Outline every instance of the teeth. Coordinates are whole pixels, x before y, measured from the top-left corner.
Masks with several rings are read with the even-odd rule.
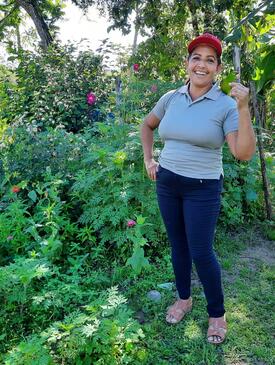
[[[206,73],[202,72],[195,72],[195,74],[202,75],[206,75]]]

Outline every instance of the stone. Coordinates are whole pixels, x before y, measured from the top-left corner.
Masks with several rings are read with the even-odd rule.
[[[174,283],[170,282],[166,282],[168,283],[162,283],[157,285],[159,288],[168,290],[172,290],[174,285]]]
[[[161,300],[161,293],[156,290],[152,290],[147,293],[147,297],[151,300],[157,302]]]

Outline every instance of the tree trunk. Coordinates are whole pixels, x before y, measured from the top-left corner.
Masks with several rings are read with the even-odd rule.
[[[121,101],[122,87],[122,82],[119,76],[117,76],[115,81],[116,95],[116,107],[118,111],[119,115],[119,123],[122,124],[123,124],[123,122],[121,114],[121,107],[122,99]]]
[[[197,8],[194,2],[194,0],[187,0],[187,4],[190,12],[191,14],[191,18],[194,34],[196,36],[200,35],[199,34],[199,29],[197,16],[196,12]]]
[[[132,55],[135,55],[137,47],[137,41],[139,30],[139,8],[137,4],[135,11],[136,11],[136,16],[134,24],[135,29],[134,32],[134,37],[132,51]]]
[[[204,9],[204,32],[211,32],[212,30],[212,25],[214,16],[212,4],[210,2],[208,5],[208,2]]]
[[[262,139],[262,128],[260,116],[257,103],[257,99],[254,82],[251,81],[250,84],[251,93],[254,112],[254,114],[256,121],[257,141],[259,152],[261,167],[264,194],[266,209],[266,215],[268,220],[272,220],[272,207],[270,199],[269,185],[268,178],[266,172],[266,165],[265,161],[263,144]]]
[[[43,18],[43,17],[40,11],[37,3],[36,0],[16,0],[17,4],[23,8],[28,14],[31,18],[35,26],[39,36],[41,40],[41,44],[42,48],[47,49],[50,44],[52,43],[53,39],[50,33],[48,26]]]
[[[17,46],[17,50],[18,56],[22,50],[21,37],[19,29],[19,24],[16,24],[16,32]]]

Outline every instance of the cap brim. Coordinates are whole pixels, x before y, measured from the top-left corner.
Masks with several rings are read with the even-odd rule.
[[[204,44],[209,46],[215,49],[217,53],[218,56],[221,56],[222,52],[222,48],[219,42],[214,39],[208,37],[204,37],[202,36],[193,40],[188,46],[188,52],[190,53],[198,46]]]

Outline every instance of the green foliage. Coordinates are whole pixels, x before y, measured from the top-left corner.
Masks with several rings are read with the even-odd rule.
[[[49,274],[49,267],[42,261],[38,259],[33,258],[27,259],[21,258],[17,258],[15,262],[7,266],[0,268],[0,283],[2,300],[7,301],[11,303],[25,303],[27,299],[26,291],[34,279],[39,279]]]
[[[0,345],[1,351],[10,345],[10,341],[18,340],[24,333],[28,333],[29,328],[33,326],[32,320],[33,322],[32,312],[30,309],[32,297],[37,289],[43,282],[47,278],[51,275],[51,271],[47,262],[43,259],[18,257],[14,262],[6,266],[0,268],[0,296],[2,305],[0,312],[0,333],[1,331]]]
[[[141,231],[142,226],[146,225],[145,220],[145,218],[141,216],[137,216],[137,221],[135,226],[136,227],[131,229],[132,235],[130,233],[128,236],[129,240],[133,242],[133,253],[131,257],[127,259],[127,264],[131,266],[135,274],[140,274],[142,268],[147,267],[149,266],[149,262],[147,258],[144,257],[144,251],[143,246],[147,245],[147,241],[143,236],[143,235]]]
[[[236,226],[243,223],[248,220],[259,219],[263,219],[263,197],[259,158],[255,155],[250,162],[240,162],[234,159],[229,151],[228,147],[224,147],[224,170],[225,174],[224,187],[222,198],[222,212],[220,219],[224,226]]]
[[[8,203],[2,202],[1,206],[0,223],[0,265],[10,261],[15,254],[19,254],[26,251],[30,246],[31,236],[27,234],[24,231],[28,224],[29,215],[27,212],[27,205],[20,200],[16,200],[12,201],[6,207],[4,206]]]
[[[60,187],[65,183],[57,176],[53,176],[49,167],[47,169],[40,182],[33,183],[29,185],[26,181],[21,183],[22,187],[20,193],[14,193],[8,189],[6,194],[2,198],[2,214],[0,215],[1,231],[0,236],[1,240],[0,251],[4,261],[10,261],[16,254],[25,254],[32,251],[51,260],[55,260],[59,258],[62,251],[63,244],[69,236],[75,234],[75,229],[67,213],[65,202],[60,199]],[[21,201],[22,197],[25,197],[25,202]]]
[[[260,60],[258,60],[257,65],[255,80],[257,81],[257,92],[263,91],[262,90],[262,89],[272,83],[275,77],[274,76],[275,51],[275,47],[270,48],[266,48],[266,51],[262,53]]]
[[[142,331],[134,320],[131,319],[131,312],[126,304],[126,299],[118,293],[118,289],[114,286],[105,293],[85,307],[85,312],[74,312],[67,316],[64,321],[55,323],[41,334],[40,339],[36,336],[27,341],[21,343],[6,356],[4,364],[23,365],[44,364],[58,364],[65,363],[69,365],[112,364],[142,364],[146,358],[146,354],[145,350],[141,345],[141,341],[144,336]],[[33,353],[34,349],[38,350]]]
[[[42,340],[34,337],[33,339],[28,342],[22,342],[17,346],[16,350],[11,353],[6,359],[4,363],[6,365],[54,365],[52,358],[43,344]]]
[[[44,131],[40,131],[38,126],[33,124],[26,127],[22,122],[18,126],[14,126],[6,129],[2,139],[2,143],[0,147],[2,166],[2,173],[9,177],[10,183],[16,183],[21,180],[26,180],[32,183],[40,181],[47,167],[51,170],[53,175],[57,173],[64,178],[70,179],[73,174],[81,165],[82,152],[86,149],[89,142],[88,137],[80,134],[74,134],[71,132],[67,132],[63,129],[48,129]]]
[[[153,36],[141,45],[129,62],[139,64],[139,72],[122,72],[122,91],[120,97],[116,99],[110,73],[103,70],[102,57],[89,52],[79,52],[72,46],[61,47],[53,46],[45,53],[23,53],[15,70],[0,67],[0,258],[0,297],[2,305],[0,309],[0,362],[10,365],[61,364],[69,365],[154,363],[157,357],[159,363],[214,364],[242,359],[269,362],[271,357],[272,340],[264,335],[260,324],[271,310],[270,283],[273,278],[266,265],[259,266],[260,276],[250,275],[251,270],[234,260],[245,244],[240,237],[229,239],[221,228],[237,228],[242,224],[264,218],[263,211],[264,201],[258,156],[249,162],[236,161],[225,146],[224,151],[225,178],[220,221],[216,243],[224,268],[235,268],[230,276],[238,275],[236,282],[225,288],[234,300],[228,304],[237,319],[231,346],[226,348],[224,358],[205,343],[205,316],[195,323],[191,317],[178,331],[163,325],[163,314],[174,297],[163,289],[161,303],[151,302],[146,295],[149,290],[157,289],[159,284],[173,280],[168,243],[156,201],[155,183],[149,180],[144,169],[139,127],[142,119],[165,92],[181,86],[185,74],[182,62],[187,42],[193,35],[192,26],[197,20],[200,31],[208,25],[222,37],[230,22],[223,11],[231,7],[237,20],[251,11],[253,1],[229,0],[192,2],[196,9],[191,14],[186,2],[168,1],[124,2],[119,9],[113,6],[119,2],[108,1],[108,11],[115,8],[117,23],[126,27],[130,10],[138,4],[141,8],[136,23],[140,30],[147,23]],[[263,18],[251,17],[239,28],[241,48],[248,53],[242,53],[242,77],[248,82],[253,72],[261,88],[260,92],[267,103],[267,129],[271,124],[271,78],[269,66],[273,54],[270,42],[272,15],[265,12]],[[250,289],[261,305],[252,333],[245,324],[246,308],[253,312],[255,308],[249,307],[244,279],[254,283]],[[199,287],[194,287],[196,299],[195,315],[198,319],[205,305]],[[265,153],[268,177],[274,186],[274,165],[272,153]],[[223,51],[226,73],[232,70],[230,46]],[[85,94],[91,91],[97,96],[96,104],[88,106]],[[140,318],[150,353],[145,350],[142,331],[132,317]],[[274,238],[274,226],[270,221],[264,229],[267,238]],[[155,150],[157,159],[161,146],[160,141],[156,137]],[[102,49],[102,56],[109,56],[107,44]],[[134,314],[129,308],[126,298],[130,299],[129,305],[138,312]],[[259,332],[261,337],[258,344],[254,344]],[[240,342],[244,351],[237,350]],[[119,288],[107,289],[118,284]]]
[[[154,106],[161,96],[172,89],[176,89],[182,85],[181,81],[176,82],[172,82],[156,80],[152,81],[140,80],[141,75],[143,74],[142,66],[141,64],[138,74],[132,74],[122,78],[122,91],[119,105],[117,109],[119,116],[120,120],[127,124],[140,123],[142,117],[145,117],[148,113]]]
[[[99,56],[95,56],[91,51],[80,52],[76,57],[75,53],[76,49],[72,45],[63,47],[54,45],[50,47],[46,52],[39,54],[26,52],[22,55],[19,65],[16,70],[16,83],[13,87],[6,90],[5,103],[5,108],[1,109],[0,116],[0,120],[5,120],[9,123],[19,122],[33,126],[39,130],[44,130],[48,127],[53,127],[63,128],[74,132],[78,131],[87,125],[91,124],[91,119],[89,116],[91,111],[105,102],[110,91],[109,81],[109,77],[103,74],[101,64],[101,60]],[[96,95],[97,99],[96,104],[90,107],[87,103],[86,98],[86,94],[91,91]]]
[[[229,93],[231,90],[230,83],[236,80],[236,76],[234,72],[230,73],[225,77],[222,80],[220,84],[221,89],[225,94],[229,94]]]
[[[145,224],[141,227],[142,236],[144,235],[152,248],[162,243],[164,228],[158,210],[155,195],[155,185],[145,175],[138,127],[132,125],[108,125],[99,122],[97,126],[98,133],[95,139],[91,141],[85,160],[86,166],[77,174],[72,191],[72,196],[75,201],[82,206],[82,213],[79,220],[81,224],[90,225],[97,233],[99,245],[106,244],[112,250],[108,252],[123,260],[129,256],[129,242],[133,241],[132,229],[127,228],[127,221],[141,215],[147,219]]]
[[[23,32],[25,16],[24,11],[28,13],[28,16],[32,19],[34,27],[36,27],[37,34],[41,35],[41,29],[51,37],[49,31],[52,35],[56,35],[57,27],[55,24],[64,14],[63,9],[63,0],[41,0],[12,2],[14,1],[3,0],[0,6],[0,16],[1,20],[0,25],[0,39],[6,46],[7,51],[17,56],[21,54],[22,48],[21,40]],[[13,30],[16,36],[10,37]],[[43,42],[46,40],[41,37],[41,41]]]

